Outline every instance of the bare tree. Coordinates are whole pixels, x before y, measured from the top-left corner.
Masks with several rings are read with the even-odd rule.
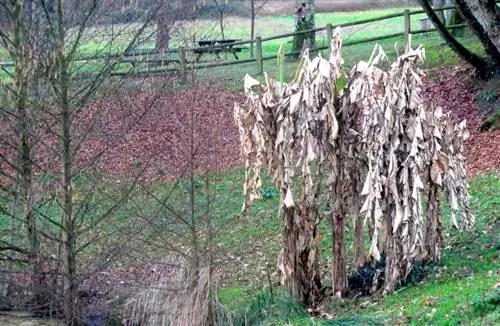
[[[197,8],[196,1],[192,0],[187,1],[177,0],[172,1],[168,0],[160,0],[161,5],[155,15],[155,19],[157,27],[156,50],[158,52],[168,50],[171,36],[171,32],[177,22],[195,17]]]
[[[225,232],[224,228],[216,228],[214,220],[225,220],[216,206],[224,205],[228,199],[216,192],[221,171],[220,136],[223,132],[224,124],[219,123],[211,124],[209,132],[203,132],[206,119],[217,122],[217,117],[223,115],[222,112],[209,110],[201,104],[206,96],[204,86],[198,85],[194,71],[193,89],[184,92],[192,97],[187,106],[176,108],[172,113],[173,119],[183,117],[175,133],[183,136],[186,141],[182,147],[166,137],[162,140],[170,151],[182,151],[184,159],[175,167],[178,172],[176,180],[168,184],[167,190],[148,184],[140,184],[138,191],[152,200],[154,210],[144,209],[143,203],[137,202],[139,221],[145,222],[149,230],[154,230],[153,234],[139,234],[140,242],[162,255],[175,257],[175,261],[164,266],[175,272],[175,276],[159,275],[143,284],[137,284],[128,309],[125,313],[131,322],[150,325],[222,325],[230,323],[230,314],[218,301],[216,295],[217,278],[214,271],[217,266],[215,259],[220,257],[214,245],[215,237]],[[200,162],[198,155],[206,155],[208,161]],[[200,110],[207,114],[200,118]]]
[[[498,8],[495,1],[456,0],[457,9],[468,25],[484,46],[485,51],[487,55],[487,59],[483,58],[473,53],[457,41],[446,28],[442,21],[434,11],[427,0],[419,0],[419,2],[437,29],[440,34],[455,52],[464,60],[473,66],[478,71],[480,75],[487,76],[493,71],[496,71],[500,65],[500,36],[499,28],[500,16]]]
[[[10,100],[12,101],[12,108],[6,107],[4,112],[13,118],[14,126],[13,130],[17,138],[17,144],[8,144],[17,150],[16,158],[5,158],[6,162],[15,172],[15,176],[8,177],[15,186],[13,192],[15,202],[20,204],[21,208],[20,216],[14,211],[12,215],[13,222],[22,221],[26,230],[26,237],[28,241],[27,251],[30,264],[30,290],[33,296],[34,306],[41,305],[41,276],[37,269],[40,265],[40,242],[36,218],[33,208],[34,197],[33,188],[33,173],[34,165],[32,159],[34,110],[29,107],[33,107],[32,97],[34,92],[33,85],[37,83],[37,76],[40,72],[38,44],[36,40],[39,35],[30,31],[34,27],[36,10],[34,1],[21,2],[16,1],[8,4],[3,2],[0,12],[13,27],[10,34],[8,29],[0,31],[1,40],[11,57],[18,59],[14,63],[14,70],[10,76],[15,76],[16,83],[9,87]]]
[[[14,64],[13,71],[5,70],[12,82],[3,84],[1,88],[2,94],[11,94],[3,104],[2,114],[10,115],[7,125],[18,139],[16,143],[11,142],[10,134],[2,134],[1,173],[13,186],[1,187],[3,198],[12,198],[22,205],[21,213],[1,207],[1,215],[10,216],[16,223],[25,226],[28,244],[15,238],[2,237],[2,251],[15,250],[14,258],[27,262],[30,278],[30,292],[35,299],[28,298],[29,304],[37,309],[49,309],[56,314],[61,313],[69,326],[79,322],[78,287],[89,274],[110,262],[110,254],[96,255],[94,263],[85,265],[81,260],[82,253],[117,231],[97,230],[104,221],[112,221],[111,217],[128,201],[142,170],[137,171],[117,195],[108,199],[108,203],[94,212],[90,223],[87,208],[101,195],[98,191],[103,178],[96,177],[82,184],[82,180],[105,152],[114,146],[126,130],[115,135],[116,139],[97,152],[83,166],[78,160],[84,144],[93,132],[96,118],[89,118],[82,124],[81,116],[86,114],[87,105],[95,99],[96,93],[102,95],[119,86],[111,77],[118,64],[120,58],[113,57],[105,58],[98,64],[96,73],[85,79],[81,79],[81,72],[88,69],[89,61],[78,59],[80,47],[94,36],[95,24],[102,12],[103,2],[95,1],[79,2],[71,9],[62,0],[48,1],[13,1],[8,4],[2,3],[1,11],[7,15],[11,28],[0,31],[0,36],[7,49]],[[110,48],[118,42],[125,53],[129,52],[139,44],[139,38],[151,24],[155,10],[161,5],[156,5],[146,12],[139,28],[131,30],[126,27],[119,33],[108,35],[104,42],[103,49]],[[48,193],[40,189],[40,176],[49,175],[55,188]],[[42,28],[31,28],[32,17],[37,17],[36,23]],[[15,161],[11,156],[12,149],[16,150]],[[47,154],[53,157],[48,161],[42,157]]]
[[[228,13],[228,9],[230,8],[230,4],[233,0],[212,0],[213,3],[217,12],[217,15],[221,34],[221,38],[224,40],[225,39],[224,18],[227,13]]]
[[[76,57],[76,53],[85,31],[91,26],[92,20],[98,12],[99,2],[95,1],[83,4],[80,10],[84,11],[79,19],[77,31],[73,39],[68,42],[68,31],[65,25],[65,17],[62,0],[57,0],[54,21],[56,26],[53,36],[57,45],[56,49],[53,54],[54,60],[49,63],[47,70],[51,72],[49,76],[53,98],[60,118],[58,122],[59,133],[58,140],[61,150],[60,159],[62,168],[60,181],[61,193],[59,200],[61,207],[61,270],[63,281],[62,296],[64,300],[64,316],[67,323],[71,324],[75,323],[78,281],[77,259],[78,251],[78,227],[79,219],[75,205],[75,183],[78,179],[78,170],[75,165],[75,161],[82,139],[75,135],[74,117],[90,101],[117,64],[117,60],[112,60],[102,67],[99,75],[75,92],[78,88],[72,75],[72,63]],[[150,23],[149,16],[143,24],[132,36],[125,47],[124,52],[129,52],[131,48],[135,46],[138,38]],[[66,51],[69,46],[70,51]]]

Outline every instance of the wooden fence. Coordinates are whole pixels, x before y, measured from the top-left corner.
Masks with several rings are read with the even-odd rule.
[[[109,53],[83,54],[77,57],[74,61],[105,60],[116,60],[116,62],[125,62],[132,63],[133,67],[137,64],[144,63],[154,63],[158,67],[154,69],[142,69],[144,70],[134,68],[128,71],[115,71],[111,74],[115,76],[136,75],[147,75],[160,74],[170,72],[178,73],[180,78],[180,83],[186,83],[188,71],[194,68],[197,70],[218,67],[251,63],[255,63],[257,75],[263,73],[264,61],[276,59],[276,54],[265,56],[263,50],[263,43],[279,39],[293,37],[298,35],[316,32],[326,32],[327,42],[328,46],[316,47],[315,50],[327,50],[331,43],[334,29],[338,27],[343,28],[381,21],[400,17],[404,17],[403,24],[401,31],[344,43],[344,46],[351,46],[357,44],[368,43],[391,38],[404,36],[406,41],[408,41],[410,34],[428,33],[436,30],[435,28],[425,28],[413,29],[411,25],[411,16],[424,13],[424,10],[416,10],[404,9],[399,13],[395,13],[382,16],[335,25],[331,24],[321,27],[309,30],[288,33],[266,37],[257,36],[254,40],[248,40],[233,42],[231,46],[255,45],[255,56],[252,58],[209,62],[202,63],[195,61],[186,60],[186,53],[195,53],[203,48],[197,47],[190,48],[184,47],[179,47],[160,54],[151,49],[145,50],[135,50],[127,53],[110,55]],[[13,66],[13,62],[0,62],[0,69]],[[446,27],[449,29],[464,28],[466,24],[453,25]],[[284,53],[286,57],[299,55],[300,51]],[[456,8],[453,6],[439,8],[435,11],[442,11]],[[172,60],[172,54],[176,54],[177,58]],[[173,63],[177,67],[171,67]]]
[[[263,56],[262,48],[263,49],[262,43],[268,41],[284,38],[292,37],[303,34],[326,31],[328,46],[316,47],[316,50],[327,50],[330,46],[333,34],[333,30],[338,27],[344,28],[396,18],[400,17],[404,17],[404,22],[401,31],[369,38],[362,39],[344,43],[344,46],[349,46],[366,43],[397,37],[404,36],[407,43],[410,34],[418,34],[436,31],[436,28],[428,28],[412,29],[411,22],[411,16],[425,13],[425,10],[415,10],[405,9],[399,13],[395,13],[363,20],[359,20],[347,23],[335,25],[331,24],[318,28],[304,31],[287,33],[264,38],[256,37],[255,41],[249,40],[236,43],[239,45],[255,43],[256,47],[256,55],[254,60],[257,68],[257,73],[263,73],[263,62],[266,60],[275,60],[277,55]],[[454,29],[466,27],[466,24],[448,25],[447,29]],[[453,6],[439,8],[434,11],[442,11],[456,8]],[[285,53],[285,56],[297,56],[301,51]],[[238,62],[229,62],[225,64],[238,64]],[[196,67],[199,69],[202,67]]]

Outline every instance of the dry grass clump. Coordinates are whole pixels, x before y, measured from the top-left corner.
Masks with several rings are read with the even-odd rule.
[[[195,275],[179,272],[173,277],[160,274],[153,278],[148,286],[138,291],[126,304],[126,319],[122,322],[126,325],[168,326],[183,325],[212,325],[229,324],[230,316],[228,312],[218,301],[216,295],[216,283],[213,279],[209,267],[204,267]]]

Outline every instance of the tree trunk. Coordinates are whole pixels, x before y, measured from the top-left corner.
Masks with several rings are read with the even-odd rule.
[[[30,290],[33,297],[33,302],[34,306],[39,306],[43,303],[42,284],[43,286],[42,274],[40,271],[40,246],[38,234],[36,217],[32,206],[33,202],[32,193],[33,182],[31,148],[30,136],[31,126],[29,119],[27,106],[29,102],[28,98],[29,74],[33,73],[28,70],[29,59],[27,56],[32,55],[33,47],[30,48],[29,39],[25,32],[30,29],[33,21],[34,7],[34,3],[31,1],[24,2],[24,6],[17,0],[14,5],[13,17],[14,19],[14,66],[16,81],[14,84],[16,88],[17,130],[18,137],[17,158],[17,176],[19,184],[19,197],[21,200],[21,220],[24,221],[27,233],[29,260]]]
[[[35,23],[35,2],[32,0],[25,0],[23,5],[24,17],[24,23],[23,25],[29,30],[33,28],[33,24]]]
[[[319,242],[319,233],[317,229],[318,217],[317,212],[311,212],[307,206],[302,205],[299,213],[297,207],[285,207],[283,204],[282,209],[284,221],[284,273],[285,287],[289,295],[298,301],[309,307],[315,307],[319,303],[320,297],[321,283],[318,260],[319,256],[318,246]]]
[[[388,213],[385,219],[386,223],[385,227],[386,231],[385,248],[385,257],[386,261],[385,270],[384,288],[383,293],[385,294],[393,292],[400,283],[401,279],[404,275],[404,266],[402,265],[403,257],[403,245],[401,240],[402,236],[401,226],[395,231],[393,227],[393,216],[395,216],[395,203],[390,203],[387,208]]]
[[[483,73],[488,67],[488,62],[483,59],[470,51],[458,42],[456,40],[450,33],[439,19],[427,0],[418,0],[420,4],[426,13],[429,18],[433,23],[439,33],[452,49],[464,60],[473,66],[478,72]]]
[[[480,0],[455,0],[459,11],[474,33],[482,43],[488,56],[495,67],[500,67],[500,13],[494,1]]]
[[[427,220],[426,232],[425,237],[425,249],[428,260],[435,261],[439,261],[441,256],[441,252],[443,245],[444,241],[443,236],[443,226],[441,218],[440,203],[438,190],[438,186],[433,183],[430,187],[428,195]]]
[[[451,9],[451,14],[449,22],[448,21],[449,25],[455,25],[464,24],[464,20],[460,13],[457,9],[453,9],[452,11]],[[452,36],[459,37],[463,36],[464,32],[464,28],[463,27],[461,28],[454,28],[451,32]],[[452,5],[456,6],[456,4],[454,0],[447,0],[451,3],[449,4]]]
[[[19,196],[22,201],[22,219],[26,224],[28,244],[30,253],[29,262],[31,267],[30,274],[31,281],[30,282],[31,293],[33,294],[34,300],[33,305],[38,306],[43,305],[43,286],[40,257],[40,244],[38,234],[36,216],[33,210],[33,193],[31,153],[31,147],[29,139],[30,135],[29,123],[25,105],[27,97],[26,89],[27,85],[21,86],[22,90],[18,101],[18,116],[19,140],[18,157],[20,184],[19,190],[20,192]]]
[[[70,107],[68,99],[68,87],[69,79],[66,71],[62,71],[61,78],[61,103],[62,135],[61,144],[63,168],[62,197],[62,252],[63,282],[64,313],[65,319],[68,325],[72,325],[76,316],[75,307],[76,309],[76,267],[75,244],[75,222],[73,218],[73,210],[72,169],[71,140],[71,118]]]
[[[221,34],[221,37],[224,41],[225,37],[225,34],[223,22],[224,16],[225,11],[224,4],[223,4],[219,2],[221,0],[213,0],[213,2],[216,7],[218,14],[219,25]],[[225,5],[227,5],[229,1],[225,1]]]
[[[334,203],[332,219],[333,232],[332,233],[332,286],[333,294],[339,298],[344,297],[348,293],[347,274],[347,261],[345,251],[345,238],[347,217],[348,209],[347,205],[351,186],[346,174],[347,164],[348,158],[344,156],[347,152],[343,130],[347,130],[347,124],[345,119],[340,126],[340,133],[336,141],[337,155],[333,168],[335,172],[335,179],[331,195]]]
[[[400,259],[397,252],[402,252],[402,249],[400,247],[399,232],[396,232],[396,234],[392,234],[392,232],[388,232],[391,234],[386,242],[386,259],[385,274],[384,287],[383,294],[393,293],[400,281],[402,273],[400,267],[398,263]]]
[[[220,27],[221,35],[222,40],[225,40],[224,23],[223,25],[224,13],[222,10],[221,10],[219,14],[219,23]]]
[[[315,28],[315,7],[314,0],[296,0],[296,20],[295,31],[298,32],[303,31],[310,30]],[[295,35],[293,41],[293,52],[301,51],[305,47],[312,49],[315,47],[315,32],[308,33]],[[307,4],[304,8],[303,4]]]
[[[452,25],[453,23],[453,21],[456,11],[455,9],[446,9],[444,12],[444,16],[446,24],[447,25]],[[447,7],[454,6],[455,4],[453,0],[444,0],[444,6]]]
[[[170,32],[175,22],[176,21],[185,17],[185,10],[184,6],[180,5],[173,1],[165,1],[160,3],[156,9],[155,20],[157,30],[156,33],[157,34],[155,48],[156,53],[163,53],[169,48],[170,36]]]
[[[72,124],[70,100],[70,77],[68,70],[70,63],[63,52],[65,41],[65,34],[63,22],[62,0],[57,0],[57,8],[56,19],[58,38],[58,65],[59,70],[57,99],[60,113],[61,134],[59,139],[61,148],[62,178],[61,184],[62,188],[60,201],[62,207],[61,222],[62,230],[61,234],[62,250],[61,265],[62,263],[63,297],[64,301],[63,308],[65,323],[68,325],[74,325],[76,318],[76,300],[77,286],[76,273],[75,222],[73,214],[73,191],[72,186],[73,160],[71,148],[71,130]]]
[[[167,50],[169,46],[170,36],[170,26],[171,28],[170,22],[168,22],[164,14],[163,14],[156,18],[157,30],[157,36],[156,40],[155,51],[158,53],[162,53],[166,50]]]
[[[363,231],[364,217],[360,214],[361,206],[361,195],[363,183],[359,181],[362,180],[364,172],[362,171],[363,167],[359,161],[354,161],[350,173],[351,177],[350,180],[352,188],[351,187],[352,196],[351,211],[353,216],[354,230],[354,258],[353,263],[355,267],[360,267],[364,265],[366,261],[364,242],[364,235]],[[363,149],[356,146],[353,149],[353,157],[357,157]],[[354,119],[357,129],[360,128],[358,123],[359,119],[359,111],[356,112]]]
[[[305,221],[300,221],[298,226],[295,220],[295,209],[284,208],[284,215],[285,220],[284,237],[285,242],[284,255],[285,271],[291,272],[285,279],[285,287],[289,295],[298,301],[309,307],[314,307],[319,303],[321,286],[321,283],[319,271],[317,245],[312,241],[304,242],[302,247],[298,245],[301,239],[304,235],[313,237],[317,237],[317,229],[310,230],[307,226]]]
[[[347,271],[346,264],[347,262],[345,252],[345,236],[347,208],[344,201],[340,198],[335,206],[333,214],[332,251],[332,290],[334,295],[340,298],[345,296],[348,290],[347,277]],[[339,183],[337,187],[336,194],[341,194],[342,188]]]
[[[335,208],[333,215],[333,237],[332,241],[333,243],[332,254],[333,258],[332,271],[332,288],[334,295],[340,298],[345,297],[348,289],[346,264],[345,245],[346,211],[347,211],[343,204],[341,204]]]
[[[42,34],[40,45],[38,50],[36,51],[40,52],[47,53],[55,52],[57,47],[56,36],[55,38],[54,31],[56,30],[55,23],[56,21],[55,16],[56,4],[56,0],[46,0],[42,2],[43,6],[42,10],[44,19],[39,18],[39,27]]]

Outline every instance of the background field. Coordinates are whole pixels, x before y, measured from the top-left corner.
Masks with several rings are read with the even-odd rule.
[[[137,28],[137,24],[100,27],[89,29],[79,50],[81,56],[107,55],[121,52]],[[214,64],[234,60],[232,53],[221,54],[220,59],[210,54],[205,54],[198,63],[189,66],[190,74],[196,74],[209,81],[225,85],[238,84],[243,73],[255,75],[259,70],[254,62],[229,66],[198,70],[198,65]],[[178,22],[173,29],[170,47],[175,50],[180,45],[190,48],[196,45],[196,40],[217,39],[221,37],[218,22],[211,20],[197,20],[193,22]],[[363,40],[404,31],[403,30],[404,17],[398,17],[342,28],[344,44],[355,43]],[[426,68],[441,64],[449,65],[458,63],[458,58],[441,39],[435,31],[427,35],[421,34],[412,36],[412,46],[422,44],[426,47],[428,55]],[[405,41],[403,37],[394,37],[383,40],[347,46],[344,51],[346,64],[349,65],[360,60],[367,60],[376,44],[381,44],[391,59],[403,51]],[[318,13],[316,17],[316,26],[321,27],[329,24],[336,25],[354,22],[403,12],[404,8],[388,8],[362,11]],[[294,17],[290,15],[278,16],[259,17],[256,21],[256,36],[267,37],[294,31]],[[250,36],[250,19],[230,15],[224,19],[224,23],[226,38],[248,40]],[[262,53],[265,58],[275,56],[281,44],[284,44],[286,53],[292,50],[293,36],[262,42]],[[98,71],[104,63],[102,59],[80,61],[74,65],[75,74],[86,74]],[[144,36],[139,40],[138,50],[150,50],[154,48],[155,40],[154,26],[145,31]],[[459,39],[462,43],[476,51],[482,51],[480,43],[466,30]],[[136,68],[148,71],[150,66],[140,64],[134,67],[129,63],[122,63],[116,68],[119,73],[126,73]],[[411,30],[421,30],[420,19],[424,18],[425,14],[411,15]],[[317,32],[316,37],[316,46],[325,48],[328,44],[326,32]],[[278,71],[274,60],[265,61],[264,68],[271,76]],[[248,43],[238,55],[241,61],[251,59]],[[286,71],[288,76],[292,76],[296,66],[296,62],[286,62]],[[10,60],[5,52],[0,49],[0,61]],[[165,58],[176,61],[178,53],[169,53]],[[6,72],[0,70],[0,80],[9,81]],[[195,62],[194,53],[187,52],[187,61]],[[167,69],[179,69],[177,63],[169,63]],[[326,50],[322,54],[327,55]]]

